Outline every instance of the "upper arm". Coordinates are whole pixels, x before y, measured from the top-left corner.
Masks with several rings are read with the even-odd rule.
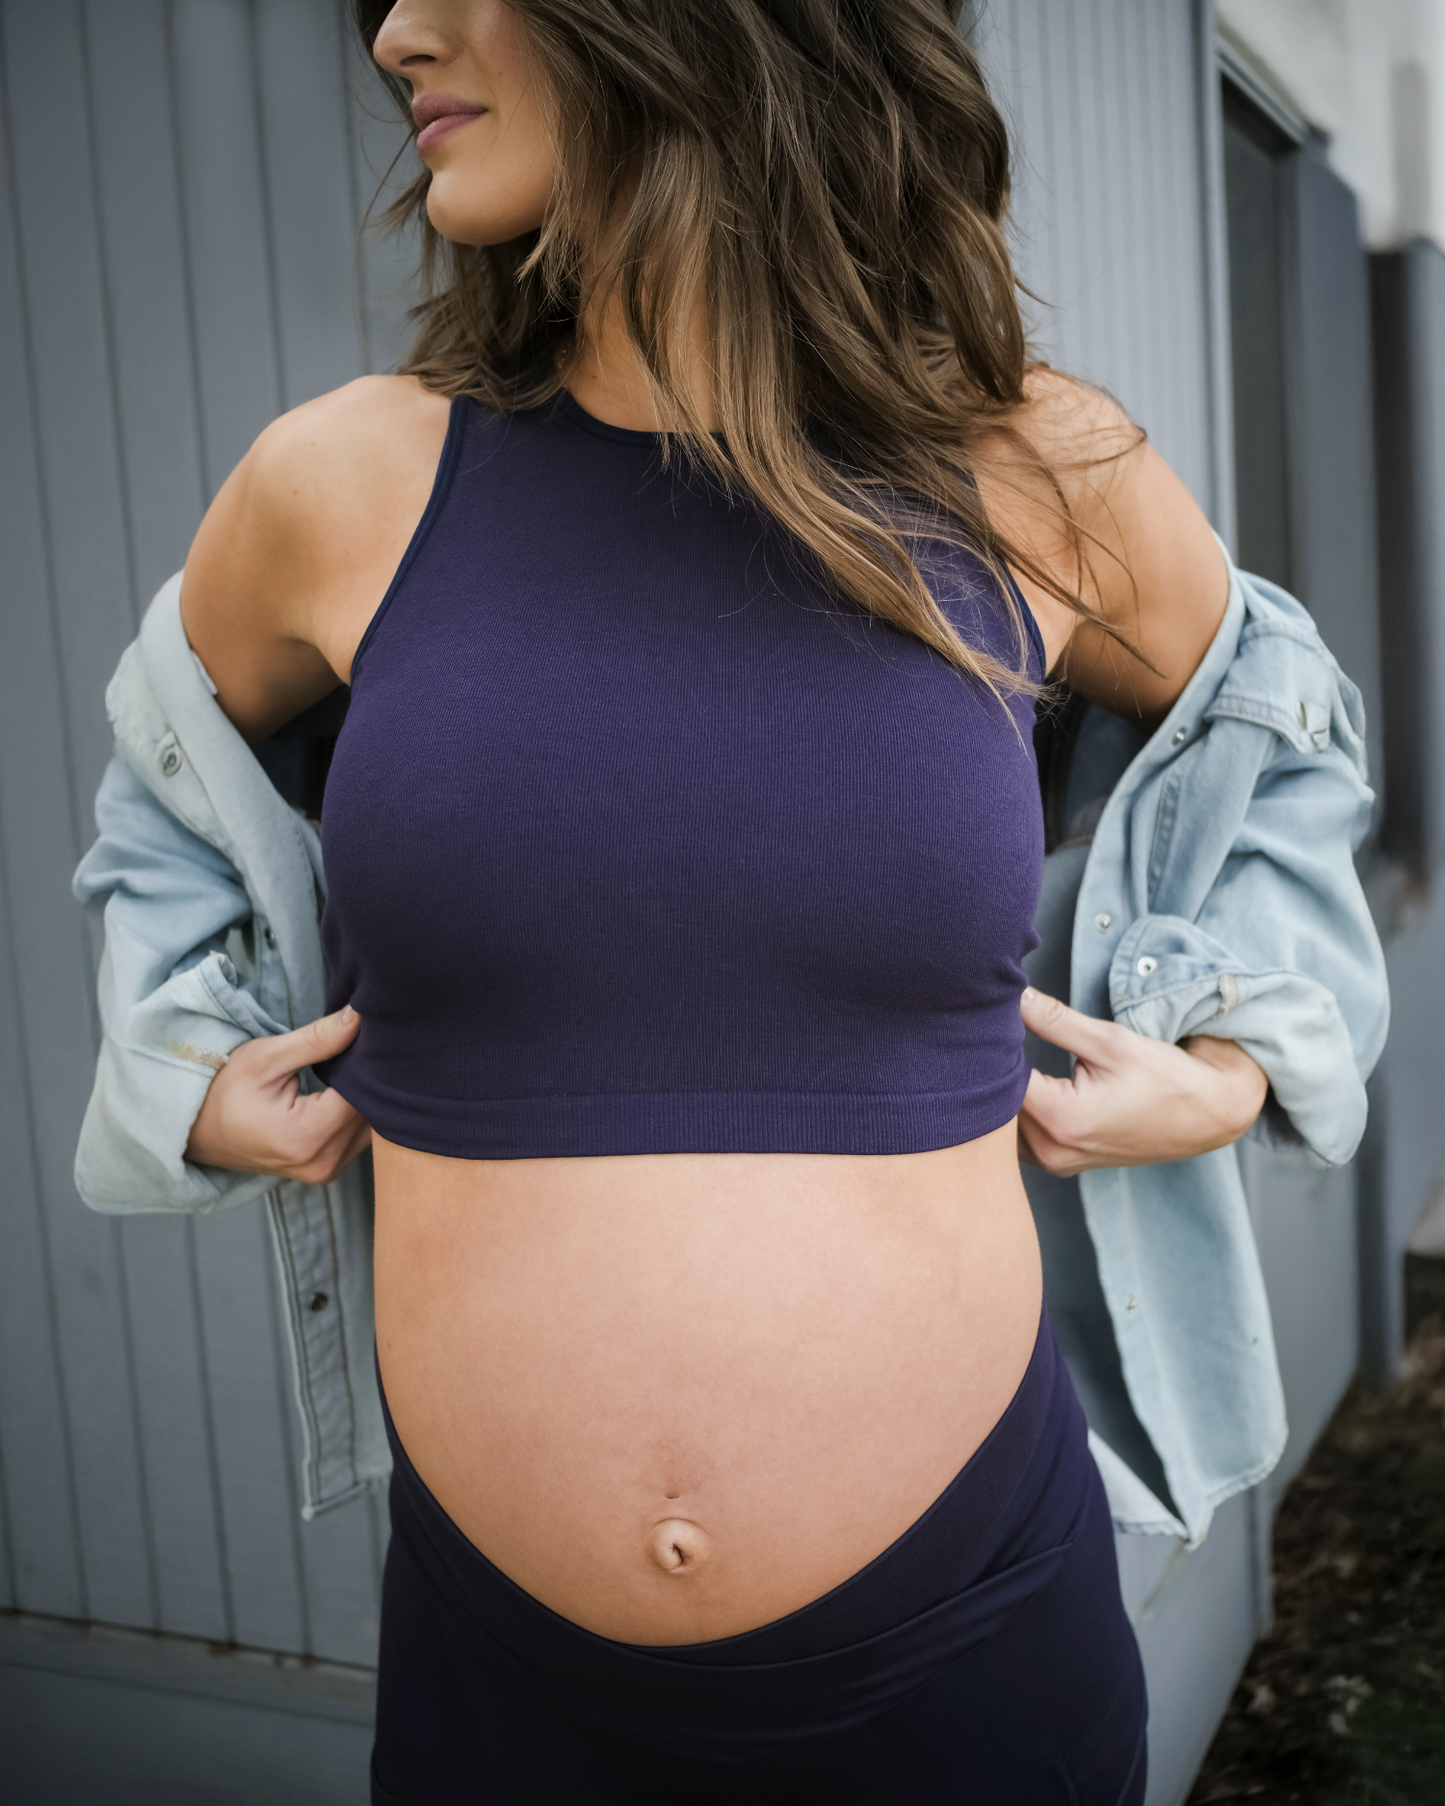
[[[217,687],[218,704],[248,739],[258,741],[349,678],[351,658],[425,507],[446,427],[447,403],[408,378],[372,377],[348,385],[279,417],[266,428],[224,484],[201,524],[185,566],[180,610],[188,639]]]
[[[1107,396],[1046,370],[1030,377],[1030,404],[1017,416],[1013,443],[998,438],[987,448],[978,483],[991,517],[1022,552],[1097,612],[1113,633],[1081,616],[1024,571],[1014,572],[1044,635],[1050,670],[1089,700],[1149,724],[1162,718],[1188,682],[1219,627],[1228,599],[1228,568],[1207,519],[1174,472]]]

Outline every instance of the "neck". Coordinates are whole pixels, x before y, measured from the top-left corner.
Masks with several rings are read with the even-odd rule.
[[[578,326],[575,347],[562,365],[563,382],[576,401],[595,418],[612,425],[642,431],[659,431],[663,424],[649,392],[642,360],[628,335],[614,290],[591,303]],[[694,308],[688,336],[686,377],[699,404],[705,431],[719,430],[710,369],[708,325],[705,306],[701,302]]]

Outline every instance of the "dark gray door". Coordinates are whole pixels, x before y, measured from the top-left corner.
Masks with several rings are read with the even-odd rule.
[[[1406,870],[1415,889],[1423,892],[1445,853],[1445,757],[1438,699],[1445,691],[1445,515],[1439,500],[1445,493],[1445,256],[1435,244],[1422,240],[1372,259],[1375,342],[1384,653],[1390,677],[1390,708],[1383,727],[1390,789],[1384,836],[1387,852]]]
[[[1369,277],[1354,193],[1324,163],[1318,144],[1288,138],[1227,80],[1223,96],[1239,563],[1282,585],[1305,601],[1329,646],[1364,694],[1376,784],[1383,774]]]

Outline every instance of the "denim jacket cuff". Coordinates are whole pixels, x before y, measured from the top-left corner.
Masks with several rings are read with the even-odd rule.
[[[153,1210],[206,1210],[242,1203],[265,1194],[276,1183],[272,1178],[203,1167],[186,1159],[184,1149],[211,1080],[240,1042],[283,1031],[240,984],[230,959],[213,951],[197,963],[179,971],[148,996],[127,1000],[106,995],[116,976],[112,960],[102,972],[102,1013],[107,1022],[95,1085],[82,1128],[75,1164],[76,1187],[90,1208],[113,1213]]]
[[[1171,1044],[1199,1033],[1236,1041],[1260,1065],[1270,1082],[1270,1098],[1255,1134],[1269,1145],[1298,1147],[1320,1165],[1341,1166],[1353,1156],[1364,1131],[1367,1111],[1366,1094],[1344,1018],[1332,993],[1317,981],[1290,970],[1251,970],[1204,930],[1178,916],[1148,915],[1135,920],[1116,948],[1109,971],[1110,1006],[1116,1022]]]

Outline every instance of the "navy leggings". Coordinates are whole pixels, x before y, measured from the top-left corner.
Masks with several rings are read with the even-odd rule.
[[[1111,1521],[1080,1409],[1045,1313],[1028,1371],[1002,1419],[947,1489],[895,1544],[836,1589],[788,1616],[726,1640],[661,1648],[614,1643],[570,1623],[517,1587],[466,1540],[419,1479],[386,1416],[395,1465],[390,1494],[392,1533],[384,1580],[373,1806],[553,1806],[1059,1806],[1139,1806],[1145,1795],[1145,1688],[1137,1646],[1121,1602]]]

